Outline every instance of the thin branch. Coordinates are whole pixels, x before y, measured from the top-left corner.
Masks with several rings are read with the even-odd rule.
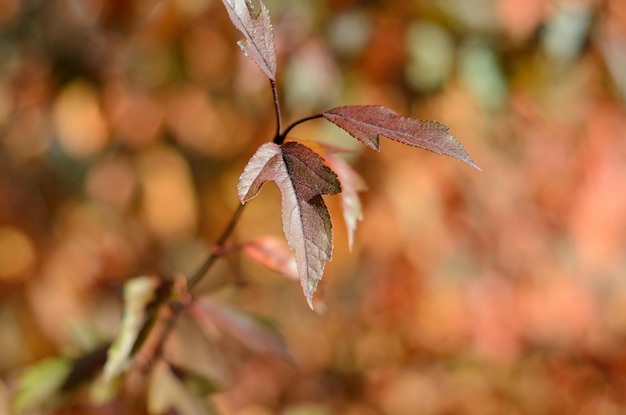
[[[224,247],[225,244],[232,233],[243,211],[245,205],[240,204],[234,214],[229,223],[218,240],[216,246],[192,276],[188,279],[188,289],[190,290],[194,288],[219,257],[223,255]]]
[[[225,245],[232,233],[244,209],[245,205],[240,204],[231,219],[229,223],[219,238],[216,246],[192,276],[187,280],[187,290],[190,292],[202,279],[208,270],[212,267],[216,260],[225,254]],[[179,317],[186,308],[186,304],[178,302],[172,302],[170,305],[172,311],[163,330],[160,334],[152,361],[156,361],[163,353],[163,349],[167,339],[172,332]]]
[[[288,126],[283,133],[278,135],[275,139],[274,142],[277,144],[282,144],[290,131],[295,127],[300,124],[314,119],[321,118],[323,117],[323,114],[319,113],[314,115],[297,120]]]
[[[278,93],[275,80],[270,80],[270,82],[274,100],[275,112],[276,113],[277,125],[275,137],[274,142],[280,137],[280,132],[282,129],[282,123],[280,105],[279,100]]]
[[[186,304],[176,303],[171,303],[170,306],[171,313],[165,322],[165,325],[159,336],[154,353],[149,362],[149,367],[160,358],[163,354],[164,349],[166,341],[169,337],[175,327],[176,323],[178,319],[182,313],[186,308]]]

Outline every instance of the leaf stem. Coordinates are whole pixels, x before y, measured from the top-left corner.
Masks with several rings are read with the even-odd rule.
[[[275,80],[270,79],[270,82],[274,100],[274,104],[277,122],[276,131],[274,142],[280,137],[280,132],[282,129],[282,122],[280,106],[279,100],[278,93]],[[281,143],[276,143],[279,144]]]
[[[297,120],[291,124],[280,134],[275,138],[274,142],[279,145],[283,143],[287,136],[290,131],[299,124],[315,119],[324,117],[322,113],[321,113],[313,115]]]

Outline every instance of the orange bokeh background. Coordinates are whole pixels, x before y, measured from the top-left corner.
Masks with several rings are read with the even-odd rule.
[[[316,297],[321,313],[309,311],[298,283],[263,269],[239,252],[221,261],[205,278],[223,288],[206,291],[223,301],[275,320],[294,356],[295,367],[265,355],[247,356],[227,371],[225,387],[209,398],[223,415],[361,414],[617,414],[626,412],[626,224],[626,154],[626,4],[621,0],[445,0],[438,1],[266,0],[273,21],[279,56],[278,83],[286,123],[343,104],[381,104],[405,116],[444,122],[482,168],[481,173],[458,161],[384,140],[379,154],[369,151],[333,125],[317,120],[293,129],[293,138],[322,141],[355,150],[347,158],[365,179],[364,218],[356,232],[354,252],[349,252],[339,197],[326,197],[334,222],[334,252]],[[115,336],[122,308],[120,286],[135,275],[190,275],[226,225],[237,206],[236,182],[247,160],[260,144],[273,138],[275,118],[271,92],[264,76],[235,46],[239,37],[219,2],[207,0],[70,0],[36,1],[0,0],[0,335],[0,414],[21,370],[46,356],[75,356]],[[259,235],[281,235],[280,194],[272,184],[246,208],[233,238],[237,244]],[[115,402],[93,408],[85,399],[72,402],[67,413],[133,413],[137,408],[120,398]],[[201,353],[204,344],[192,339],[177,346],[210,372],[220,366]]]

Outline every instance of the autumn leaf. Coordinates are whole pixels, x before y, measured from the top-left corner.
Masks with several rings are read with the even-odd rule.
[[[253,6],[251,0],[222,0],[225,7],[233,24],[239,31],[243,33],[245,40],[239,41],[238,43],[245,55],[252,59],[269,79],[276,81],[276,53],[274,36],[270,18],[269,11],[260,0],[259,5],[260,11],[255,11]]]
[[[251,315],[215,302],[206,299],[201,302],[195,301],[189,304],[188,310],[190,314],[204,331],[211,336],[215,330],[228,334],[243,345],[256,352],[270,354],[288,361],[293,360],[281,335],[268,325],[263,323]]]
[[[321,195],[326,194],[338,194],[342,189],[335,173],[325,165],[322,158],[304,145],[294,142],[288,142],[280,146],[274,143],[266,143],[260,147],[247,164],[237,186],[240,202],[245,203],[256,196],[265,182],[274,181],[280,189],[282,196],[282,213],[283,231],[290,246],[295,252],[298,272],[309,306],[313,309],[312,296],[323,273],[325,262],[332,258],[332,224],[330,215]]]
[[[341,193],[343,217],[347,227],[349,249],[352,250],[354,239],[354,235],[359,221],[363,219],[362,205],[358,193],[367,190],[367,185],[361,176],[345,161],[336,155],[338,153],[350,153],[352,150],[314,141],[298,140],[324,158],[327,164],[336,174],[341,184],[342,189]]]
[[[322,113],[322,116],[346,131],[355,138],[374,150],[379,151],[379,139],[381,135],[398,142],[431,151],[438,154],[450,156],[466,163],[477,169],[481,170],[471,158],[463,146],[449,132],[449,128],[443,124],[436,122],[418,120],[402,117],[393,111],[383,106],[363,105],[365,106],[350,106],[338,107]]]
[[[241,248],[243,252],[254,261],[272,271],[277,272],[292,279],[299,279],[296,260],[291,250],[283,238],[266,235],[256,237],[244,243]]]
[[[342,190],[341,194],[344,220],[347,228],[349,249],[352,250],[354,240],[354,236],[358,222],[363,219],[362,205],[359,197],[358,192],[366,190],[367,186],[362,178],[347,162],[331,153],[326,153],[325,158],[329,166],[336,174],[341,184]]]

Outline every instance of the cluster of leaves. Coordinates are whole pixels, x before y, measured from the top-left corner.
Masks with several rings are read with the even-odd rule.
[[[269,80],[274,97],[277,121],[277,131],[273,141],[263,144],[250,159],[240,177],[237,190],[242,205],[218,242],[217,247],[194,276],[188,279],[165,280],[154,276],[138,277],[126,283],[124,299],[125,309],[118,336],[112,344],[76,361],[58,360],[45,362],[25,374],[14,402],[17,411],[27,410],[54,394],[60,396],[95,376],[103,366],[102,380],[94,383],[100,391],[118,388],[120,376],[141,361],[151,369],[151,378],[148,408],[152,413],[165,413],[172,409],[180,413],[196,414],[207,412],[206,402],[196,399],[189,391],[191,372],[168,361],[163,348],[179,316],[186,312],[212,340],[216,332],[227,335],[257,352],[271,354],[289,361],[289,355],[282,339],[276,332],[251,316],[215,302],[196,298],[191,294],[193,289],[217,258],[225,254],[225,244],[245,204],[256,196],[267,181],[274,181],[282,193],[282,215],[283,231],[292,252],[274,238],[260,237],[244,243],[240,248],[254,259],[270,268],[300,280],[308,305],[313,308],[313,296],[324,271],[325,263],[331,260],[333,245],[332,221],[323,196],[341,194],[351,248],[358,221],[362,219],[362,211],[358,193],[366,188],[360,175],[336,154],[344,150],[325,145],[287,140],[288,133],[299,124],[322,117],[339,127],[370,148],[379,151],[381,136],[409,145],[458,159],[478,169],[462,145],[450,135],[448,127],[440,123],[405,118],[382,106],[342,106],[296,121],[283,129],[276,85],[276,48],[268,9],[260,2],[257,11],[249,0],[222,0],[235,27],[243,33],[245,39],[239,43],[244,53],[255,62]],[[36,381],[41,370],[52,373],[45,384]],[[99,392],[101,396],[111,396],[106,392]]]
[[[245,54],[255,62],[270,81],[276,102],[278,129],[274,142],[262,145],[250,160],[239,180],[238,195],[242,203],[246,203],[257,195],[262,185],[268,181],[275,181],[282,194],[282,218],[284,234],[295,254],[298,272],[309,306],[313,308],[313,295],[322,276],[325,262],[332,259],[332,222],[322,196],[344,192],[344,213],[352,241],[357,221],[362,217],[357,194],[363,187],[359,175],[348,166],[338,162],[331,152],[323,149],[319,155],[309,147],[295,142],[285,142],[288,133],[298,124],[317,118],[323,118],[333,123],[370,148],[379,151],[380,147],[379,140],[381,136],[409,145],[456,158],[478,168],[462,145],[450,135],[448,127],[438,122],[415,120],[402,117],[384,106],[359,105],[339,107],[296,121],[281,132],[281,116],[275,87],[277,62],[275,44],[268,9],[260,2],[260,11],[256,14],[250,1],[223,0],[234,26],[246,37],[239,44]],[[325,159],[330,162],[341,175],[324,164]]]

